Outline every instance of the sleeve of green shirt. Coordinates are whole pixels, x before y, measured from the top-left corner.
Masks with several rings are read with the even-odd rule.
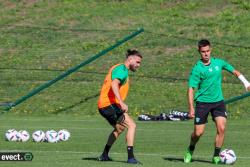
[[[223,60],[221,60],[222,65],[222,69],[226,69],[225,70],[232,73],[235,69],[234,67],[227,62]]]
[[[123,84],[126,82],[128,74],[127,73],[124,69],[124,65],[120,65],[116,67],[112,70],[112,74],[111,78],[112,76],[112,80],[117,79],[119,79],[122,85]]]
[[[194,67],[193,68],[190,74],[189,79],[189,83],[188,84],[189,88],[193,87],[191,88],[197,88],[200,82],[200,74],[198,70]]]

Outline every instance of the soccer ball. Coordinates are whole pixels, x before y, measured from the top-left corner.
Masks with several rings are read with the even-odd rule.
[[[10,129],[6,131],[5,136],[6,140],[9,141],[17,141],[18,140],[17,135],[17,131],[14,129]]]
[[[34,142],[40,142],[44,141],[45,137],[45,133],[41,130],[36,130],[38,131],[33,132],[32,137]]]
[[[18,141],[24,142],[28,141],[30,137],[29,133],[25,130],[19,130],[21,131],[17,132],[17,135]]]
[[[19,131],[16,131],[16,140],[14,141],[21,141],[21,135]]]
[[[67,141],[69,139],[70,135],[69,131],[65,130],[67,129],[63,129],[58,132],[58,136],[60,141]]]
[[[227,149],[223,150],[220,154],[220,158],[222,163],[227,164],[233,164],[236,160],[236,156],[233,150],[230,149]]]
[[[47,142],[51,143],[55,143],[59,140],[58,133],[54,130],[48,130],[48,132],[47,130],[45,134],[46,140]]]

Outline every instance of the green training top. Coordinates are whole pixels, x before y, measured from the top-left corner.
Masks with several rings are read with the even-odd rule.
[[[201,60],[197,61],[197,62],[192,69],[192,70],[189,77],[189,88],[197,88],[194,99],[195,101],[204,102],[209,102],[207,103],[222,101],[220,100],[224,100],[224,98],[222,92],[222,83],[221,85],[222,79],[222,70],[227,70],[227,71],[232,73],[234,71],[234,67],[230,65],[230,64],[223,60],[218,58],[211,58],[210,60],[210,64],[205,66]]]
[[[129,72],[125,65],[124,64],[120,64],[122,65],[119,65],[112,70],[112,80],[117,79],[119,79],[122,85],[124,85],[126,83],[128,76],[128,72]]]

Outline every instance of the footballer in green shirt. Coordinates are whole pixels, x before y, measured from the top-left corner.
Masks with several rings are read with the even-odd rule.
[[[222,90],[222,70],[225,70],[231,73],[240,79],[248,92],[250,89],[250,84],[242,74],[234,68],[234,67],[224,60],[217,58],[211,56],[211,48],[210,43],[207,39],[203,39],[198,42],[198,50],[200,54],[201,58],[193,67],[189,76],[188,89],[189,118],[194,118],[194,130],[191,135],[190,144],[184,156],[184,162],[188,163],[192,161],[192,155],[196,145],[199,139],[202,135],[204,133],[205,127],[209,113],[211,113],[212,118],[215,123],[217,132],[215,139],[215,146],[214,153],[212,161],[215,164],[219,164],[220,162],[219,154],[224,141],[224,139],[227,115]],[[195,101],[196,105],[193,105]]]

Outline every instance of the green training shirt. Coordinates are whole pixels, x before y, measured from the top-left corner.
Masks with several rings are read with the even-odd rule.
[[[119,79],[122,85],[124,85],[126,83],[128,76],[129,71],[128,70],[124,64],[120,64],[122,65],[119,65],[112,70],[112,75],[111,73],[112,80],[117,79]]]
[[[194,99],[195,101],[204,102],[209,102],[207,103],[222,101],[220,100],[224,100],[224,98],[222,92],[222,70],[225,70],[232,73],[234,71],[234,67],[230,65],[230,64],[223,60],[218,58],[211,58],[210,60],[210,64],[208,65],[204,65],[202,61],[200,59],[193,67],[189,77],[189,88],[197,88]]]

